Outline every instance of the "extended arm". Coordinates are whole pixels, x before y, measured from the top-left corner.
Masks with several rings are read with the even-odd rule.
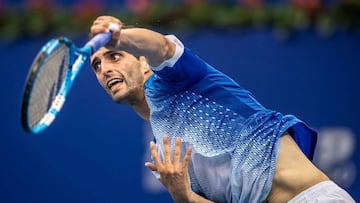
[[[92,35],[102,32],[108,32],[109,23],[111,22],[117,24],[120,29],[113,31],[113,36],[111,42],[107,44],[107,48],[112,49],[123,50],[136,56],[145,56],[149,64],[154,67],[158,66],[164,61],[170,58],[174,55],[176,47],[174,43],[169,40],[163,35],[157,32],[148,29],[140,28],[129,28],[123,29],[123,23],[119,19],[109,16],[99,16],[93,23],[90,30]]]

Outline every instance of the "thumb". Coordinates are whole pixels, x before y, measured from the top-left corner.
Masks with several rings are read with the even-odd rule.
[[[150,162],[145,162],[145,166],[151,170],[152,171],[157,171],[157,169],[156,165],[155,165]]]

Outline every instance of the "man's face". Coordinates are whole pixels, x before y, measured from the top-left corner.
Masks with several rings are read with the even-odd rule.
[[[145,59],[140,60],[128,53],[124,51],[115,51],[104,48],[100,48],[91,58],[91,64],[94,71],[98,80],[101,85],[105,90],[112,98],[115,102],[127,104],[135,104],[142,100],[144,96],[144,66],[146,66],[146,62]]]

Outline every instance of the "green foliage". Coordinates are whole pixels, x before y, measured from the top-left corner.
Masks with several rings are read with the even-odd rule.
[[[328,35],[338,28],[345,29],[360,30],[360,1],[349,1],[351,0],[340,3],[335,6],[312,8],[310,9],[297,7],[291,4],[266,4],[259,6],[252,7],[240,5],[198,4],[191,4],[171,5],[159,4],[155,5],[150,9],[140,14],[131,12],[122,8],[113,8],[110,10],[98,10],[90,9],[85,6],[79,10],[75,11],[67,8],[29,8],[0,10],[0,37],[3,39],[13,41],[25,36],[39,37],[50,34],[82,34],[88,32],[90,26],[95,17],[102,15],[113,15],[118,17],[128,24],[139,26],[147,26],[178,30],[187,30],[203,28],[230,29],[248,27],[258,29],[258,28],[271,27],[283,35],[287,35],[295,31],[302,31],[314,26],[321,34]]]

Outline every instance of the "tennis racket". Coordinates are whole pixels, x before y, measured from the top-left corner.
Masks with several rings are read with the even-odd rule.
[[[23,129],[27,132],[34,134],[40,133],[50,126],[60,111],[63,106],[67,96],[77,76],[84,64],[90,57],[94,53],[108,42],[111,40],[112,32],[113,30],[118,29],[117,25],[109,23],[110,32],[98,34],[89,41],[81,48],[76,47],[68,38],[62,37],[50,40],[40,50],[34,60],[28,73],[22,99],[21,114],[21,122]]]

